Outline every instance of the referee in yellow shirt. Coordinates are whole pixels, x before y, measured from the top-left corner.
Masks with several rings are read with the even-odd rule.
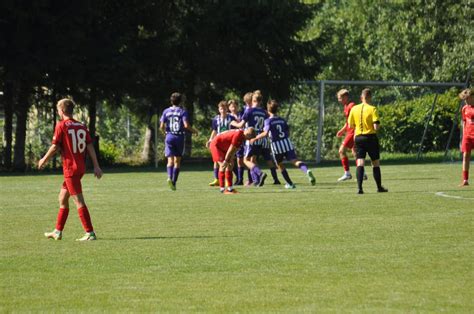
[[[349,126],[355,130],[355,144],[357,172],[358,194],[364,194],[362,187],[364,172],[364,167],[366,155],[368,154],[372,162],[373,174],[377,187],[377,192],[389,192],[382,185],[380,166],[380,152],[378,139],[376,133],[380,127],[380,123],[378,113],[376,107],[372,106],[371,103],[372,94],[370,89],[367,88],[362,91],[361,98],[362,103],[353,107],[350,113],[348,120]]]

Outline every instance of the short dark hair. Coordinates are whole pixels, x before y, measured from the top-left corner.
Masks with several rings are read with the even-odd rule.
[[[219,110],[220,108],[224,108],[227,112],[228,108],[228,105],[226,101],[224,100],[223,100],[219,102],[218,105]]]
[[[275,100],[269,100],[267,103],[267,109],[270,113],[275,114],[278,112],[279,106],[278,102]]]
[[[177,106],[181,104],[182,100],[182,95],[180,93],[176,92],[175,92],[171,94],[170,98],[171,104]]]

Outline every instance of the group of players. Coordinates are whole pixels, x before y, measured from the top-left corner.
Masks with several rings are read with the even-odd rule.
[[[314,176],[305,163],[297,159],[294,147],[289,137],[289,128],[285,120],[277,115],[279,106],[275,100],[270,100],[267,104],[267,111],[262,108],[262,94],[258,91],[244,95],[245,108],[239,113],[237,101],[219,102],[219,115],[213,119],[213,130],[208,144],[214,163],[215,175],[221,191],[225,194],[235,194],[233,179],[234,160],[237,160],[235,185],[243,185],[244,165],[248,169],[249,181],[258,186],[263,186],[267,175],[258,167],[257,156],[262,155],[270,167],[275,184],[279,183],[276,173],[277,167],[286,181],[285,188],[292,189],[296,188],[282,163],[285,158],[303,171],[312,185],[316,182]],[[59,195],[59,209],[55,230],[45,233],[46,238],[61,240],[63,231],[69,212],[69,198],[72,197],[77,208],[81,222],[86,233],[77,241],[89,241],[97,239],[82,192],[81,179],[85,172],[85,158],[86,152],[90,157],[94,167],[94,175],[100,180],[102,174],[89,133],[85,125],[73,119],[74,102],[68,98],[58,101],[57,110],[60,121],[56,126],[51,146],[46,154],[37,164],[41,170],[56,153],[60,152],[62,159],[64,179]],[[364,167],[367,153],[372,161],[373,175],[378,192],[388,192],[381,183],[379,144],[376,133],[380,126],[377,110],[371,103],[371,92],[368,88],[362,91],[360,104],[356,105],[350,101],[349,92],[344,89],[337,93],[338,100],[344,107],[346,122],[336,135],[340,137],[345,136],[339,151],[345,174],[337,181],[344,181],[352,178],[349,168],[348,151],[352,151],[356,157],[358,193],[363,194],[362,184],[366,177]],[[160,128],[166,133],[165,142],[165,154],[168,160],[167,168],[168,184],[172,190],[176,189],[184,147],[185,135],[186,130],[196,134],[199,132],[190,125],[187,112],[181,107],[182,97],[180,93],[173,93],[170,98],[171,106],[164,111],[160,121]],[[458,94],[465,105],[462,109],[463,135],[461,146],[463,157],[461,186],[468,186],[471,152],[474,147],[474,96],[469,88]]]
[[[312,172],[305,163],[297,159],[294,147],[289,137],[289,127],[285,120],[277,116],[279,104],[273,100],[267,104],[268,111],[262,108],[262,94],[258,90],[244,95],[245,108],[239,112],[238,102],[234,100],[218,102],[218,114],[212,121],[212,131],[207,146],[210,150],[214,164],[214,180],[208,185],[220,187],[220,191],[225,194],[235,194],[234,185],[243,185],[245,167],[248,172],[248,178],[247,185],[263,186],[268,175],[258,167],[257,157],[262,156],[269,167],[275,184],[281,184],[277,176],[277,168],[281,171],[287,189],[294,189],[295,186],[283,164],[283,160],[287,159],[301,169],[308,178],[309,182],[314,185],[316,180]],[[173,93],[170,98],[171,106],[164,111],[160,120],[160,128],[166,134],[165,141],[165,155],[167,159],[168,177],[167,181],[171,190],[175,190],[179,172],[181,158],[184,152],[184,133],[186,129],[193,133],[198,133],[188,122],[188,114],[180,105],[183,97],[178,93]],[[232,181],[235,172],[236,182]]]

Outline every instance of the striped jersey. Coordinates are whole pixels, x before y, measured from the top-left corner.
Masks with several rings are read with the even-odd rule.
[[[271,142],[271,147],[272,151],[275,155],[279,154],[283,154],[289,151],[294,150],[294,146],[289,138],[289,127],[287,123],[283,118],[276,116],[272,116],[264,121],[264,131],[268,132]]]
[[[223,118],[219,115],[215,116],[212,121],[212,129],[218,133],[216,134],[219,134],[225,131],[227,131],[233,128],[230,124],[232,121],[236,120],[235,117],[229,114],[224,118]]]

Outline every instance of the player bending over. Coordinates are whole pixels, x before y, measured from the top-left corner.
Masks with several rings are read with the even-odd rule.
[[[57,110],[60,121],[56,126],[51,146],[46,154],[38,163],[38,169],[43,169],[50,159],[59,150],[62,158],[64,179],[59,195],[59,210],[57,218],[56,227],[54,231],[43,234],[48,238],[56,240],[61,240],[63,230],[69,214],[69,198],[72,197],[77,208],[82,225],[86,233],[82,238],[77,239],[77,241],[85,241],[96,240],[96,235],[93,228],[89,212],[82,193],[81,179],[85,172],[86,167],[85,162],[86,150],[92,161],[94,168],[94,174],[99,180],[102,176],[102,171],[99,165],[90,135],[85,125],[73,119],[73,110],[75,105],[73,101],[69,99],[62,99],[57,104]]]
[[[162,132],[166,134],[165,141],[165,157],[167,157],[167,169],[168,177],[167,181],[171,190],[176,190],[176,184],[179,176],[181,160],[184,153],[185,143],[185,129],[197,135],[198,131],[191,126],[188,121],[188,114],[186,110],[180,107],[182,100],[182,94],[175,92],[170,97],[171,106],[169,108],[165,109],[160,119],[160,128]]]
[[[218,110],[219,114],[214,117],[212,121],[212,131],[209,139],[206,145],[208,148],[213,138],[217,135],[221,133],[230,129],[231,127],[230,122],[235,120],[234,116],[228,114],[228,106],[226,101],[220,101],[218,105]],[[213,168],[214,170],[214,180],[208,184],[210,186],[218,186],[219,182],[218,178],[219,166],[217,162],[214,162]]]
[[[462,141],[461,148],[463,155],[462,172],[463,180],[460,186],[468,186],[469,173],[471,153],[474,146],[474,96],[471,89],[464,89],[459,95],[460,99],[464,101],[465,105],[462,109],[463,135]]]
[[[277,115],[279,104],[274,100],[270,100],[267,104],[267,110],[270,116],[269,118],[264,121],[264,131],[249,142],[254,142],[266,137],[269,136],[271,140],[271,149],[273,154],[274,160],[286,181],[285,188],[294,190],[295,186],[290,178],[288,173],[283,164],[283,160],[285,159],[291,162],[302,171],[308,178],[309,182],[315,186],[316,180],[311,170],[309,170],[304,162],[298,160],[292,143],[289,137],[289,127],[286,121]]]
[[[244,130],[229,130],[217,135],[211,142],[210,147],[213,161],[219,163],[219,172],[218,176],[219,180],[220,191],[226,194],[233,194],[237,193],[234,189],[232,184],[233,176],[232,170],[234,164],[235,154],[237,151],[243,144],[245,140],[249,140],[255,137],[255,130],[251,127]],[[225,188],[226,184],[227,182],[227,189]]]

